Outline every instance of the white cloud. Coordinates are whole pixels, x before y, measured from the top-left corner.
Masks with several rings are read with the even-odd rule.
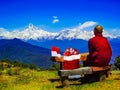
[[[82,29],[93,26],[97,24],[97,22],[92,21],[88,21],[84,23],[79,25],[79,29]]]
[[[53,16],[54,20],[55,19],[59,18],[57,16]]]
[[[54,24],[59,22],[59,20],[57,16],[53,16],[53,20],[52,23]]]

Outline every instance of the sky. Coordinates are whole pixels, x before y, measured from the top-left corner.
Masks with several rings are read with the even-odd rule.
[[[88,21],[91,21],[96,22],[104,27],[105,29],[110,30],[116,29],[120,30],[120,1],[118,0],[0,0],[0,28],[4,28],[9,31],[12,31],[19,28],[24,28],[26,27],[31,23],[36,26],[40,28],[44,29],[50,32],[56,32],[61,30],[65,28],[68,28],[77,26]]]

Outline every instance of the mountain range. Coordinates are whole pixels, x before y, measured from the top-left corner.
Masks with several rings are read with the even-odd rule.
[[[49,32],[45,30],[41,29],[37,27],[32,24],[29,24],[27,28],[26,26],[26,28],[22,30],[18,29],[19,30],[14,30],[11,32],[8,31],[3,28],[0,28],[0,38],[3,39],[11,39],[16,38],[24,40],[32,40],[30,39],[35,40],[52,40],[56,39],[59,40],[70,39],[68,40],[76,39],[80,39],[87,40],[91,38],[92,36],[93,38],[93,29],[96,24],[97,23],[95,23],[91,21],[90,21],[88,22],[87,22],[81,25],[79,25],[75,27],[70,28],[66,28],[58,32]],[[112,39],[116,38],[120,38],[120,32],[118,31],[114,30],[112,31],[108,31],[110,32],[104,31],[103,35],[104,33],[104,37],[105,36]]]

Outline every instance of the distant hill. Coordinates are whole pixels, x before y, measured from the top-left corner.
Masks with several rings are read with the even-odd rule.
[[[0,42],[0,59],[9,58],[11,60],[18,60],[22,62],[24,62],[29,64],[33,63],[39,67],[42,67],[49,68],[51,64],[51,61],[49,60],[50,54],[50,49],[45,48],[32,45],[28,43],[22,41],[18,39],[13,39],[9,40],[1,39]]]

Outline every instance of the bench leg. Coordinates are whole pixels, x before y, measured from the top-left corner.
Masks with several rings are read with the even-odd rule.
[[[60,77],[62,86],[68,86],[69,84],[69,82],[68,77]]]

